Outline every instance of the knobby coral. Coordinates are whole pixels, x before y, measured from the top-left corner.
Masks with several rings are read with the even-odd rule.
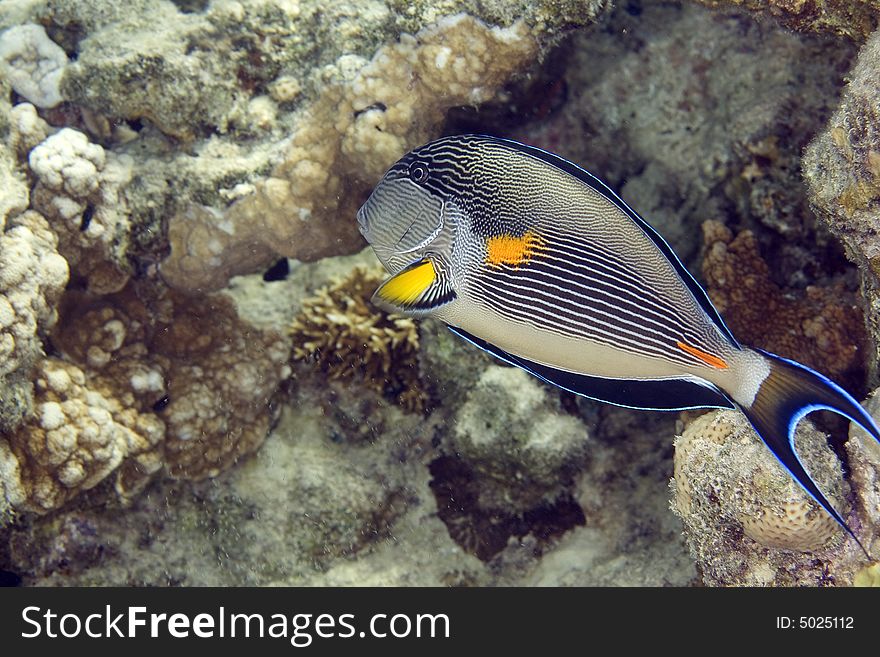
[[[57,239],[44,218],[34,211],[27,211],[8,221],[7,230],[0,233],[0,348],[0,431],[11,431],[28,415],[32,407],[31,370],[43,353],[41,337],[49,331],[58,319],[55,306],[68,280],[68,267],[66,261],[57,252]]]
[[[428,395],[420,379],[417,358],[419,346],[419,333],[412,319],[380,311],[370,303],[371,296],[382,280],[381,270],[356,267],[347,277],[317,291],[315,296],[304,301],[302,311],[294,320],[290,330],[294,359],[312,361],[331,378],[360,379],[376,391],[394,396],[402,406],[412,411],[424,410]]]
[[[62,302],[61,317],[51,341],[66,359],[46,358],[37,365],[35,412],[20,428],[2,438],[9,447],[1,473],[9,507],[40,512],[52,510],[112,475],[118,497],[126,502],[163,467],[171,477],[197,479],[214,476],[261,446],[273,419],[269,403],[281,379],[288,375],[289,347],[280,335],[256,329],[239,318],[230,300],[222,296],[188,300],[160,286],[131,284],[118,293],[96,297],[70,290]]]

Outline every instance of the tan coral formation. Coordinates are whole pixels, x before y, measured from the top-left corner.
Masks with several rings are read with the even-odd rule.
[[[850,389],[856,390],[862,387],[864,379],[864,350],[866,341],[863,316],[856,295],[850,292],[839,282],[828,287],[808,286],[804,292],[783,290],[771,280],[768,266],[761,256],[755,234],[745,230],[736,236],[719,221],[706,221],[703,225],[705,251],[702,267],[703,276],[710,297],[732,331],[745,344],[763,348],[782,356],[795,359],[822,372]]]
[[[370,298],[383,279],[382,268],[356,267],[347,277],[317,291],[316,295],[303,301],[302,310],[290,327],[294,360],[312,360],[332,379],[361,379],[378,392],[393,395],[404,408],[411,411],[423,411],[428,395],[420,379],[417,358],[419,347],[419,334],[414,321],[410,318],[382,312],[370,304]]]
[[[159,413],[167,427],[164,449],[164,464],[171,476],[196,479],[213,476],[255,450],[263,442],[272,418],[267,406],[281,379],[288,374],[289,347],[284,339],[274,332],[259,330],[239,318],[230,300],[221,294],[192,300],[162,288],[130,285],[121,292],[91,301],[70,296],[65,306],[64,323],[53,339],[61,350],[76,361],[86,363],[97,378],[108,380],[127,406]]]
[[[159,286],[130,285],[118,293],[95,298],[81,292],[69,292],[62,304],[61,319],[51,339],[66,359],[46,358],[37,365],[35,412],[20,428],[0,440],[7,448],[0,455],[1,507],[40,512],[50,511],[112,476],[118,497],[125,503],[163,468],[171,477],[197,479],[214,476],[260,447],[274,418],[268,407],[280,381],[288,375],[289,344],[275,332],[258,330],[239,318],[230,300],[223,295],[189,300]]]
[[[790,29],[808,32],[825,32],[843,36],[856,40],[863,40],[875,30],[880,22],[880,0],[696,0],[701,3],[711,7],[736,6],[773,17]]]
[[[689,550],[701,568],[706,585],[848,585],[866,562],[863,552],[799,486],[755,434],[745,417],[737,411],[714,411],[691,421],[675,444],[672,510],[682,519]],[[818,484],[870,551],[878,514],[867,517],[862,510],[866,488],[853,477],[851,494],[843,479],[840,463],[828,446],[825,435],[815,429],[809,421],[800,422],[795,441],[800,458]],[[850,513],[848,500],[854,501]]]
[[[257,184],[255,193],[233,204],[224,214],[195,206],[171,219],[168,236],[173,251],[162,264],[162,275],[171,285],[184,290],[210,290],[222,288],[230,276],[254,271],[280,255],[309,261],[334,254],[351,253],[363,246],[353,218],[365,192],[399,156],[432,137],[450,106],[479,104],[493,98],[502,84],[515,72],[523,69],[539,52],[538,42],[522,22],[507,28],[489,27],[474,17],[459,15],[445,18],[414,36],[402,34],[398,43],[382,47],[368,64],[357,66],[357,73],[338,73],[344,79],[328,84],[318,99],[303,114],[286,155],[269,178]]]

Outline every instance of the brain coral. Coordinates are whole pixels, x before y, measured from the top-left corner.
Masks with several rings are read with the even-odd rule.
[[[672,509],[682,520],[689,549],[701,568],[705,583],[712,585],[800,585],[851,584],[855,571],[864,566],[864,554],[792,479],[758,438],[743,415],[734,411],[715,411],[694,419],[675,442],[674,475],[671,486],[674,495]],[[870,550],[872,530],[864,529],[857,513],[847,513],[847,490],[838,460],[826,443],[826,437],[805,421],[798,426],[796,441],[799,454],[805,466]],[[855,498],[860,501],[862,493],[856,489]]]

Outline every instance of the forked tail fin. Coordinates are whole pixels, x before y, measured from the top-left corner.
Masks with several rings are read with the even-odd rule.
[[[867,556],[867,552],[841,516],[834,508],[804,468],[795,451],[794,436],[796,425],[807,414],[816,410],[828,410],[840,414],[861,426],[864,430],[880,442],[880,431],[874,421],[855,399],[839,386],[824,376],[798,363],[760,350],[756,350],[766,357],[771,371],[761,385],[751,406],[741,408],[763,441],[796,480],[843,528],[859,545]]]

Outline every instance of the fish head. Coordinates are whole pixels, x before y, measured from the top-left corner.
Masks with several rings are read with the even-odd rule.
[[[370,196],[357,213],[358,226],[361,233],[373,248],[378,258],[390,273],[396,273],[426,254],[443,231],[448,201],[443,190],[436,184],[437,173],[431,158],[421,148],[407,154],[391,167],[376,186]]]

